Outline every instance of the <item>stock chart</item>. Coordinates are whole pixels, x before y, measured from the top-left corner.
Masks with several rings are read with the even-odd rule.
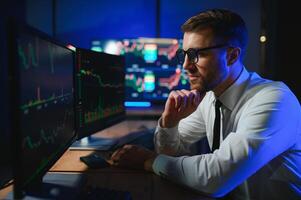
[[[39,174],[44,172],[57,158],[58,154],[62,152],[67,146],[68,142],[75,138],[74,107],[73,75],[74,61],[74,53],[63,46],[59,45],[43,35],[42,37],[39,33],[25,29],[20,29],[15,38],[15,49],[14,54],[16,73],[17,90],[19,120],[19,127],[20,135],[16,136],[20,139],[17,144],[20,144],[19,151],[20,157],[19,164],[22,169],[22,179],[24,185],[28,184],[36,178]]]
[[[118,55],[124,55],[126,64],[125,84],[126,86],[126,101],[129,102],[148,101],[154,103],[163,103],[168,96],[171,90],[182,89],[189,89],[189,82],[186,74],[181,65],[179,65],[176,56],[176,50],[182,46],[181,40],[164,38],[140,38],[136,39],[110,40],[99,40],[92,41],[92,49],[96,51],[105,52]]]
[[[77,88],[77,99],[78,120],[79,128],[86,129],[86,130],[81,131],[90,134],[107,126],[117,120],[119,116],[125,114],[124,101],[124,63],[120,56],[116,56],[84,49],[77,49],[77,60],[78,60],[76,72],[77,76],[76,80]]]

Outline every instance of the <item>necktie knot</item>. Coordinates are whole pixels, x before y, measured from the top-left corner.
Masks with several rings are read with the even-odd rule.
[[[221,101],[220,101],[217,99],[215,103],[215,108],[220,108],[222,105]]]

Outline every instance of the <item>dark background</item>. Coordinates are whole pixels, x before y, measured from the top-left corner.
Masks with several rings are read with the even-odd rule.
[[[25,21],[32,26],[62,41],[83,48],[90,48],[91,39],[115,39],[145,37],[157,37],[182,38],[180,26],[186,19],[204,9],[211,8],[227,8],[237,12],[243,17],[249,30],[250,39],[245,64],[248,70],[255,71],[264,77],[285,82],[294,92],[300,101],[301,95],[301,77],[298,72],[301,67],[299,63],[300,57],[300,18],[300,13],[297,9],[297,1],[289,0],[246,0],[242,1],[232,0],[172,0],[109,0],[23,0],[4,0],[0,8],[0,88],[1,92],[0,107],[0,184],[5,177],[10,177],[10,162],[9,123],[13,123],[8,120],[9,113],[8,88],[8,80],[6,20],[11,16]],[[264,43],[260,43],[259,39],[260,35],[266,35],[268,40]]]

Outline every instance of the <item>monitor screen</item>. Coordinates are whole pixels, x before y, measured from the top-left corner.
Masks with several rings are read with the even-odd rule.
[[[96,52],[88,49],[76,48],[76,58],[77,62],[76,71],[76,85],[77,123],[78,126],[77,131],[78,139],[88,136],[117,123],[125,119],[125,109],[124,104],[125,88],[124,79],[125,75],[124,70],[124,57],[100,52]]]
[[[100,40],[93,40],[91,46],[92,50],[118,55],[124,55],[125,57],[126,68],[125,81],[126,86],[125,107],[150,107],[154,105],[163,105],[167,98],[171,90],[182,89],[189,89],[189,81],[181,65],[177,62],[176,53],[177,49],[182,46],[182,40],[163,38],[139,38],[137,39],[132,39],[112,40],[108,39]]]
[[[73,80],[74,60],[74,52],[57,42],[47,35],[26,25],[14,24],[11,29],[10,38],[9,60],[10,64],[11,93],[12,130],[14,155],[13,159],[14,177],[14,194],[17,199],[21,198],[30,190],[42,183],[42,179],[45,174],[60,157],[76,138],[75,128]]]

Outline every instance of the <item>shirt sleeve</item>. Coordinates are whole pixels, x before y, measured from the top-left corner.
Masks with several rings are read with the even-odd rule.
[[[170,154],[179,156],[180,155],[193,154],[194,152],[193,145],[191,144],[195,143],[202,138],[206,136],[206,131],[205,124],[200,111],[200,105],[197,110],[189,116],[184,119],[180,121],[178,125],[172,128],[161,128],[160,123],[161,118],[160,118],[156,129],[154,138],[155,148],[158,153]]]
[[[249,101],[243,104],[241,110],[237,114],[237,127],[235,131],[230,133],[221,144],[219,149],[214,151],[213,153],[193,156],[189,156],[173,157],[165,155],[159,155],[155,160],[153,164],[153,169],[155,173],[169,179],[215,197],[221,196],[229,192],[270,161],[292,146],[296,140],[298,131],[300,130],[300,104],[289,90],[284,88],[279,89],[263,90],[249,99]]]

